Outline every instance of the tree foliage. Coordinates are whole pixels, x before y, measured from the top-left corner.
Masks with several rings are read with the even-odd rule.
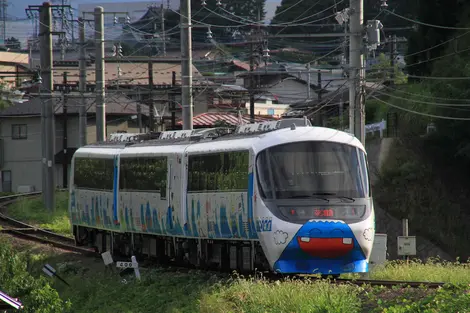
[[[266,0],[241,0],[221,1],[221,7],[217,6],[217,1],[213,0],[206,0],[206,4],[204,7],[201,0],[191,0],[191,6],[193,25],[205,25],[203,24],[214,25],[210,28],[214,40],[220,43],[234,41],[234,34],[237,29],[242,33],[248,32],[251,28],[249,25],[258,20],[258,11],[259,9],[260,19],[263,20],[266,12],[264,10]],[[198,42],[208,42],[207,36],[208,27],[198,27],[192,29],[193,41]],[[180,21],[180,17],[179,13],[169,11],[165,17],[167,22],[166,27],[168,29],[179,26]],[[179,39],[179,31],[172,36]]]
[[[433,72],[434,59],[439,58],[449,46],[444,44],[439,46],[435,46],[441,44],[455,36],[454,32],[450,29],[448,29],[419,25],[417,31],[413,32],[409,39],[408,53],[410,56],[406,58],[407,64],[416,64],[409,67],[408,72],[414,75],[428,75]],[[468,10],[468,1],[460,0],[433,1],[425,0],[408,1],[408,3],[417,2],[417,9],[415,19],[423,23],[448,27],[456,27],[464,25],[468,18],[461,14],[463,11]],[[417,52],[423,51],[422,54]]]

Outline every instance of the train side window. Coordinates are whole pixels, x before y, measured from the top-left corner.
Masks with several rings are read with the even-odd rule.
[[[244,190],[248,190],[249,151],[234,151],[233,152],[213,153],[209,154],[189,156],[188,161],[188,192],[224,192]]]
[[[121,158],[121,173],[120,177],[121,181],[120,186],[120,190],[129,191],[143,191],[156,192],[160,193],[162,199],[166,199],[167,177],[167,157],[140,157],[138,158]]]
[[[74,166],[74,183],[78,188],[82,188],[100,190],[106,190],[108,191],[113,189],[114,169],[114,159],[104,159],[92,158],[88,159],[82,158],[76,158]]]

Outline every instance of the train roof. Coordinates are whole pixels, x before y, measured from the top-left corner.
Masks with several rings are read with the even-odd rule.
[[[109,141],[86,146],[78,149],[75,155],[80,156],[92,156],[103,155],[103,157],[109,157],[119,154],[125,156],[162,153],[181,153],[185,151],[191,153],[218,151],[229,151],[252,148],[257,152],[274,145],[311,140],[338,142],[355,146],[366,152],[359,140],[349,133],[329,128],[319,127],[313,127],[307,119],[285,119],[273,122],[257,123],[238,126],[235,131],[224,128],[214,128],[177,131],[168,131],[150,134],[117,134]]]

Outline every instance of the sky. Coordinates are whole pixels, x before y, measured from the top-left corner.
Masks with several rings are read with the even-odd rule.
[[[29,5],[39,5],[45,1],[43,0],[9,0],[8,12],[8,16],[22,18],[26,18],[25,12],[25,8]],[[104,0],[100,1],[94,0],[72,0],[71,3],[74,8],[78,8],[78,4],[98,3],[111,2],[117,3],[122,2],[131,2],[128,0]],[[280,4],[281,0],[267,0],[266,8],[267,12],[267,18],[271,18],[274,14],[276,6]],[[179,4],[179,0],[171,0],[172,4]],[[153,1],[151,2],[157,3],[161,3],[161,0]],[[166,4],[167,0],[164,0]],[[214,0],[208,0],[211,1],[216,1]],[[56,2],[61,2],[60,0]]]
[[[18,38],[24,47],[27,39],[33,32],[32,22],[28,20],[25,13],[25,9],[30,5],[41,5],[45,0],[9,0],[9,5],[7,10],[7,16],[12,19],[20,19],[21,21],[12,22],[8,20],[6,27],[6,34],[7,38],[12,37]],[[87,11],[93,8],[93,4],[106,3],[125,3],[134,2],[131,0],[69,0],[74,10],[75,16],[79,16],[78,5],[87,5]],[[277,6],[280,4],[281,0],[267,0],[265,10],[267,12],[266,16],[266,20],[270,20],[274,15]],[[170,5],[173,9],[177,9],[179,6],[180,0],[170,0]],[[162,0],[152,1],[148,3],[160,4]],[[61,3],[62,0],[52,0],[52,2]],[[116,6],[115,10],[119,10],[119,6]],[[167,0],[163,0],[166,5]],[[208,1],[217,1],[215,0],[205,0]],[[143,2],[142,0],[137,2]],[[144,14],[145,12],[140,13]]]

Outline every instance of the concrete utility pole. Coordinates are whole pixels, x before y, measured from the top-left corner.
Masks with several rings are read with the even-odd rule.
[[[50,2],[44,2],[39,9],[40,21],[40,28],[39,32],[41,52],[40,57],[40,63],[42,83],[41,88],[42,108],[41,115],[43,135],[42,134],[43,156],[42,160],[43,166],[43,198],[46,208],[52,212],[55,208],[55,188],[54,161],[55,143],[54,120],[54,114],[52,98],[53,86],[53,80],[52,61],[53,57],[52,34],[52,12]]]
[[[60,34],[61,61],[64,61],[65,59],[66,47],[66,35],[64,29],[65,31],[65,21],[66,17],[65,12],[65,2],[66,1],[62,0],[61,13],[61,36]]]
[[[154,85],[153,80],[153,67],[152,54],[151,52],[149,56],[148,67],[148,82],[149,94],[148,98],[149,118],[149,128],[150,132],[154,132],[155,130],[155,109],[153,97],[153,89]]]
[[[395,74],[395,68],[397,52],[397,36],[394,34],[390,39],[390,55],[391,75],[391,84],[394,84]]]
[[[180,11],[181,17],[180,21],[181,33],[181,53],[182,59],[181,63],[182,89],[182,104],[183,126],[184,130],[193,130],[193,107],[192,84],[192,41],[191,18],[191,4],[190,0],[180,0]]]
[[[106,140],[106,121],[105,98],[105,62],[104,58],[105,54],[104,45],[104,8],[99,6],[94,9],[95,21],[95,42],[96,58],[95,62],[96,82],[96,139],[98,143]]]
[[[86,60],[85,53],[86,55],[85,40],[85,24],[82,18],[78,18],[79,32],[79,43],[80,47],[79,54],[79,89],[81,97],[81,102],[79,108],[79,148],[87,144],[87,129],[86,106],[86,100],[85,96],[86,88]]]
[[[249,90],[250,94],[250,123],[255,123],[255,102],[254,93],[255,95],[254,88],[254,52],[253,50],[254,48],[252,40],[250,43],[250,71],[249,69],[250,77],[250,86]]]
[[[364,145],[365,143],[365,113],[363,89],[363,85],[365,77],[365,70],[363,67],[363,39],[363,0],[350,0],[350,70],[349,83],[350,81],[349,92],[350,118],[349,124],[350,130]]]
[[[166,56],[166,42],[165,25],[165,18],[164,5],[162,1],[161,6],[161,30],[163,45],[163,56]]]
[[[148,96],[149,120],[149,131],[154,133],[155,129],[155,108],[153,96],[153,90],[154,86],[153,77],[153,62],[152,58],[154,54],[154,50],[156,50],[155,37],[157,31],[156,24],[157,26],[155,19],[153,22],[153,32],[150,38],[150,47],[148,57],[149,55],[148,66],[148,85],[149,91]]]
[[[169,98],[171,111],[171,129],[174,130],[175,130],[176,126],[176,108],[175,93],[174,89],[176,85],[176,72],[174,71],[172,71],[172,84],[171,86],[172,88],[169,94]]]
[[[68,184],[68,162],[67,158],[68,138],[68,112],[67,101],[68,103],[67,94],[69,92],[68,83],[68,72],[63,72],[63,88],[62,92],[63,110],[63,164],[63,188],[67,188]]]

